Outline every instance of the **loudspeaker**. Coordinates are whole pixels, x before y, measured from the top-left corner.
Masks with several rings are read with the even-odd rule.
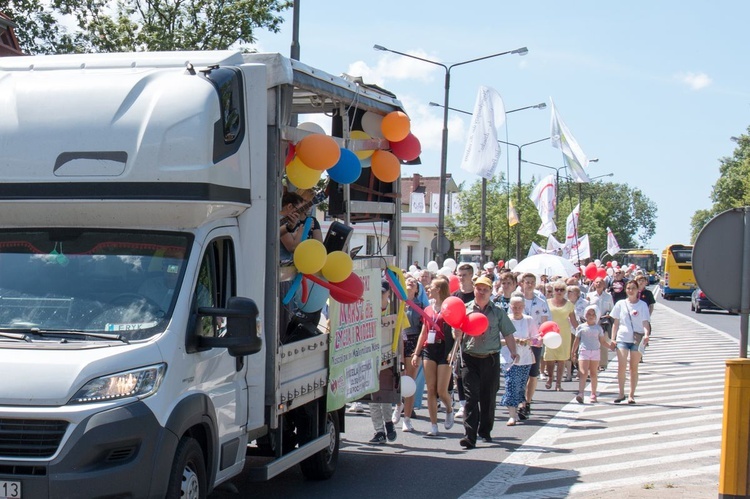
[[[327,233],[324,241],[324,245],[328,253],[335,251],[343,251],[347,246],[351,237],[353,230],[352,228],[338,221],[333,221]]]

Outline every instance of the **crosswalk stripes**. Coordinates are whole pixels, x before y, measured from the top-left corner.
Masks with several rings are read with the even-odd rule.
[[[572,401],[493,471],[463,496],[467,499],[491,497],[526,498],[591,497],[624,487],[639,488],[648,484],[663,486],[714,483],[718,481],[721,438],[725,361],[737,355],[737,340],[657,303],[652,321],[655,334],[641,366],[635,405],[612,403],[618,392],[616,358],[599,378],[599,403],[582,405]]]

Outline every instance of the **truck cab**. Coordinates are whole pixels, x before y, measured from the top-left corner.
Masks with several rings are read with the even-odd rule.
[[[330,403],[330,334],[316,327],[310,337],[286,344],[282,283],[295,279],[295,268],[281,265],[279,254],[279,218],[286,148],[308,132],[291,125],[299,115],[314,112],[333,116],[341,147],[368,149],[388,147],[385,140],[349,141],[350,122],[365,112],[384,114],[402,107],[392,95],[332,76],[277,55],[216,51],[0,58],[0,173],[0,378],[0,427],[6,436],[0,455],[0,493],[8,497],[74,497],[85,483],[87,497],[204,497],[216,486],[247,470],[250,478],[267,479],[299,463],[309,478],[327,478],[335,471],[340,431],[344,430],[343,403]],[[378,380],[369,393],[380,391],[395,400],[397,353],[391,349],[393,326],[382,328],[378,313]],[[344,222],[354,213],[362,220],[388,219],[395,242],[400,228],[397,209],[378,199],[352,206],[347,186],[336,186],[344,195]],[[355,270],[369,276],[380,272],[380,259],[356,261]],[[396,262],[395,248],[384,261]]]

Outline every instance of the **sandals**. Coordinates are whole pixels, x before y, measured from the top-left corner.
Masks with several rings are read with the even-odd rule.
[[[634,404],[636,403],[633,397],[628,397],[628,402],[626,403],[630,404]]]
[[[614,403],[618,404],[626,400],[626,397],[623,395],[614,400]]]
[[[582,394],[578,394],[575,398],[575,399],[579,404],[583,404],[584,403],[584,399]]]
[[[552,382],[553,381],[549,380],[545,383],[545,388],[549,390],[552,386]]]
[[[590,402],[592,403],[596,403],[598,402],[597,397],[595,394],[592,394],[590,397]]]
[[[555,391],[561,392],[564,391],[562,387],[562,386],[559,385],[555,387]]]

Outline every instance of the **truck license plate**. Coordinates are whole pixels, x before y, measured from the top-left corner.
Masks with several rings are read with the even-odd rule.
[[[21,482],[15,481],[0,481],[0,499],[21,499]]]

